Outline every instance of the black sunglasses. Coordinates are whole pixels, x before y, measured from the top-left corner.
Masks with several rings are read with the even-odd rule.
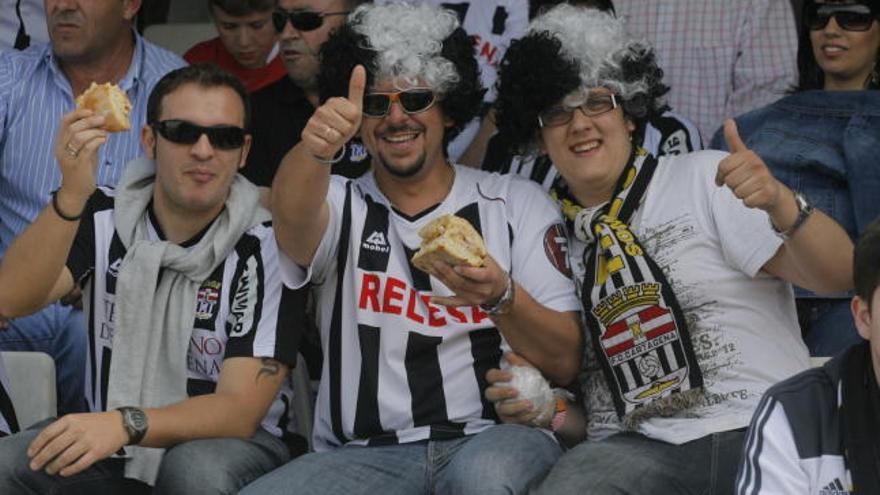
[[[185,120],[172,119],[149,124],[156,132],[169,141],[179,144],[191,145],[197,142],[203,134],[207,136],[212,146],[218,149],[227,150],[237,149],[243,146],[247,132],[242,128],[229,125],[220,125],[208,127],[198,125]]]
[[[385,93],[369,93],[364,95],[363,100],[363,115],[370,117],[384,117],[390,112],[391,104],[395,101],[399,103],[403,111],[408,114],[413,114],[426,111],[432,107],[436,100],[435,93],[429,89],[425,88],[413,88],[404,91]]]
[[[293,27],[299,31],[311,31],[321,27],[326,16],[347,15],[348,11],[322,13],[308,10],[297,10],[291,11],[277,10],[272,12],[272,21],[276,31],[281,34],[289,20]]]
[[[846,5],[836,4],[812,4],[807,11],[807,24],[810,30],[819,30],[824,29],[833,16],[838,24],[842,29],[849,31],[866,31],[870,29],[877,16],[872,13],[869,6],[861,4],[850,4]]]

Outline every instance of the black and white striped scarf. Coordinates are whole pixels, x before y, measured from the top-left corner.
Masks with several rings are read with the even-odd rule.
[[[585,276],[579,285],[584,314],[594,347],[613,397],[616,411],[626,429],[633,429],[641,420],[658,415],[667,416],[693,405],[702,397],[703,376],[698,364],[683,313],[670,284],[660,268],[647,253],[628,225],[658,166],[658,160],[641,148],[636,148],[619,179],[611,203],[599,209],[581,208],[560,180],[550,193],[560,204],[571,232],[589,246],[584,253]]]

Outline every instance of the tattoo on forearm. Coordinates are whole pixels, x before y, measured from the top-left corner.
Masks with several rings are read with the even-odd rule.
[[[260,378],[266,375],[270,376],[275,376],[279,374],[281,370],[281,366],[280,363],[270,358],[263,357],[265,358],[261,358],[262,366],[258,371],[255,378],[255,382],[258,382]]]

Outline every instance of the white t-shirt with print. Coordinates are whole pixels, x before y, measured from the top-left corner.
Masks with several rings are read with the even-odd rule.
[[[678,413],[672,417],[654,417],[639,424],[638,431],[651,438],[677,444],[684,443],[712,433],[746,427],[761,396],[769,386],[809,367],[808,352],[800,337],[791,285],[760,270],[777,253],[782,241],[772,230],[765,212],[745,207],[726,186],[715,186],[714,179],[718,164],[727,154],[715,151],[703,151],[683,155],[660,157],[657,170],[630,225],[647,252],[660,267],[671,284],[685,315],[696,355],[704,376],[704,397],[701,405]],[[621,430],[603,374],[596,361],[592,345],[586,345],[587,370],[582,381],[588,416],[588,439],[600,439]],[[572,264],[578,281],[582,279],[584,242],[572,239]]]

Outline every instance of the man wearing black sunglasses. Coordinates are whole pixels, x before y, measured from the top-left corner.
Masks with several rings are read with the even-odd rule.
[[[252,97],[255,118],[252,130],[254,145],[243,174],[258,186],[270,186],[276,170],[285,153],[297,142],[305,124],[319,104],[319,95],[317,81],[320,49],[330,34],[344,22],[347,14],[364,1],[360,0],[279,0],[271,19],[279,38],[280,55],[287,70],[288,76],[254,93]],[[334,166],[333,171],[350,177],[357,177],[365,172],[369,163],[368,155],[360,143],[356,142],[348,147],[346,155]]]
[[[66,114],[61,123],[53,149],[64,179],[36,221],[14,242],[0,266],[0,307],[11,314],[24,314],[60,297],[78,280],[85,286],[89,324],[87,414],[70,414],[0,441],[0,493],[36,492],[130,493],[153,484],[157,493],[217,494],[237,492],[244,483],[286,462],[296,446],[282,440],[292,393],[285,376],[295,361],[299,331],[296,325],[284,325],[302,303],[300,295],[283,288],[277,268],[278,254],[267,211],[259,206],[257,188],[237,174],[249,149],[247,95],[239,79],[211,65],[196,65],[173,71],[159,81],[148,102],[148,123],[140,132],[146,157],[130,161],[117,189],[96,188],[97,151],[107,141],[103,117],[82,109]],[[108,458],[124,450],[125,458]]]
[[[551,466],[562,451],[546,431],[500,424],[492,404],[483,397],[488,369],[499,366],[504,352],[514,349],[559,385],[569,383],[580,365],[568,350],[581,346],[576,297],[565,260],[566,240],[553,205],[541,191],[522,179],[486,173],[447,161],[446,145],[478,111],[483,95],[471,41],[453,12],[424,4],[397,3],[359,6],[323,47],[319,84],[324,102],[305,126],[300,143],[287,154],[273,184],[273,216],[284,261],[281,274],[291,288],[313,282],[324,360],[313,439],[316,452],[288,464],[246,487],[242,494],[301,494],[520,493]],[[410,261],[420,242],[419,230],[446,213],[463,218],[482,234],[488,253],[480,267],[435,263],[424,272]],[[372,172],[350,180],[330,175],[330,167],[358,132],[371,155]]]

